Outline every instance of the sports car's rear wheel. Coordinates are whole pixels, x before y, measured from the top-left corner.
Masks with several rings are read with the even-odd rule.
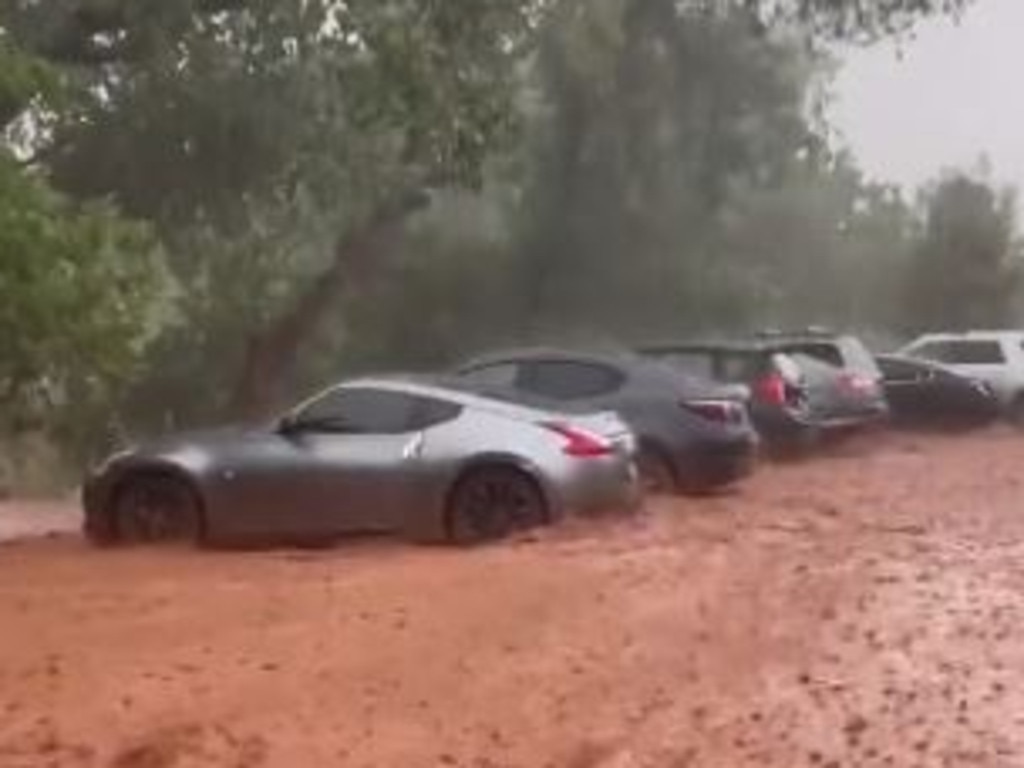
[[[173,477],[157,474],[142,474],[128,479],[121,487],[116,495],[113,510],[117,540],[124,543],[200,542],[203,530],[201,509],[193,489],[186,483]]]
[[[666,457],[657,449],[651,446],[643,445],[637,455],[636,465],[640,480],[645,492],[652,495],[666,495],[674,493],[677,489],[677,480],[673,469]]]
[[[545,522],[547,517],[544,499],[535,481],[520,470],[509,467],[494,466],[473,470],[458,482],[451,496],[448,511],[448,527],[450,539],[456,544],[471,544],[499,539],[513,531],[535,527]]]

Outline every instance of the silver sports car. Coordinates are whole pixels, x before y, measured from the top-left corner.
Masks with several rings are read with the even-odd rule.
[[[174,539],[209,543],[256,540],[315,542],[351,533],[398,533],[416,540],[471,543],[500,537],[514,530],[550,523],[569,513],[588,513],[634,507],[640,500],[634,465],[634,436],[615,414],[598,412],[556,413],[476,394],[436,381],[389,377],[349,381],[325,390],[264,429],[233,429],[168,438],[113,455],[88,476],[83,487],[86,534],[96,543],[147,542]]]

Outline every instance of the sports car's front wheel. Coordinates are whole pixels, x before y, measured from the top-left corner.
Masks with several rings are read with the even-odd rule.
[[[529,476],[514,468],[494,466],[474,470],[458,482],[451,496],[448,512],[448,532],[452,542],[465,545],[494,540],[504,537],[514,530],[534,527],[543,523],[547,518],[545,503],[537,484]]]
[[[124,543],[200,542],[203,533],[202,516],[199,502],[192,488],[186,483],[176,478],[158,474],[144,474],[129,478],[124,482],[115,497],[113,513],[117,540]]]

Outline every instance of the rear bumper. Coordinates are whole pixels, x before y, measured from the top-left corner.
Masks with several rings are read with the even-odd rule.
[[[814,431],[815,425],[793,412],[780,408],[764,408],[751,411],[751,418],[759,434],[766,440],[770,442],[791,440]]]
[[[642,489],[634,460],[617,459],[586,459],[578,461],[571,471],[554,483],[553,494],[557,500],[558,516],[594,516],[618,513],[629,513],[639,508],[643,502]]]
[[[683,491],[701,492],[731,485],[751,475],[755,467],[758,451],[757,440],[752,437],[734,440],[705,443],[691,447],[681,458],[677,471]]]
[[[890,412],[887,404],[879,404],[859,410],[855,410],[849,413],[839,414],[824,419],[816,426],[823,431],[845,431],[883,426],[890,421]]]
[[[769,442],[787,442],[828,432],[847,431],[884,425],[889,422],[890,414],[886,404],[877,404],[860,409],[852,409],[847,413],[824,416],[805,416],[781,409],[765,409],[752,414],[752,418],[760,434]]]

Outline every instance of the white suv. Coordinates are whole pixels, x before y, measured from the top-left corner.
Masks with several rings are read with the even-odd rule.
[[[937,362],[957,372],[988,384],[998,398],[1006,413],[1016,421],[1024,422],[1024,331],[993,330],[989,331],[970,331],[962,333],[939,333],[923,335],[901,350],[899,354]]]

